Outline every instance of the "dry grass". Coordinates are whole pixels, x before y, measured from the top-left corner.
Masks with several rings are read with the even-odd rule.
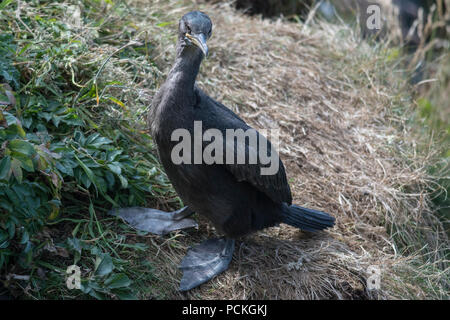
[[[160,74],[147,76],[160,85],[174,58],[177,21],[187,11],[199,8],[210,16],[214,24],[213,36],[209,43],[210,56],[202,65],[198,83],[209,94],[235,111],[255,128],[281,128],[280,153],[287,169],[295,203],[329,212],[336,217],[337,223],[333,230],[316,234],[305,233],[285,225],[259,232],[238,242],[230,269],[210,282],[185,294],[177,293],[177,287],[181,274],[177,267],[189,246],[214,235],[214,230],[199,216],[200,230],[176,233],[170,238],[146,237],[152,248],[148,255],[158,279],[151,284],[155,288],[152,297],[182,299],[273,299],[444,298],[448,296],[448,264],[443,252],[449,245],[439,221],[434,217],[427,190],[439,188],[425,171],[433,156],[432,144],[422,153],[415,152],[418,143],[406,124],[410,112],[408,94],[401,92],[404,82],[388,61],[389,50],[374,48],[359,40],[351,29],[312,20],[307,25],[265,20],[241,15],[225,3],[216,5],[155,1],[133,0],[130,5],[142,8],[136,24],[140,31],[146,31],[155,47],[151,57],[162,70]],[[366,289],[367,269],[372,265],[381,269],[381,290],[371,291]],[[156,90],[143,85],[141,91],[152,97]],[[156,27],[162,21],[174,22],[168,27]]]

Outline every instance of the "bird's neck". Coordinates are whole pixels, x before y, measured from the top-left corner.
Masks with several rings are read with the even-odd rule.
[[[184,46],[182,43],[178,42],[177,47],[177,55],[173,66],[168,76],[168,80],[176,84],[175,87],[188,94],[192,94],[194,90],[195,81],[203,58],[203,54],[198,48],[191,46]]]

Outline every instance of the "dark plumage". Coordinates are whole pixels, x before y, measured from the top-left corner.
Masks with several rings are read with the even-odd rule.
[[[314,231],[333,226],[335,219],[326,213],[293,205],[291,193],[286,177],[284,166],[278,157],[273,158],[275,151],[262,135],[252,131],[256,144],[249,143],[251,138],[240,140],[232,138],[227,141],[226,129],[249,131],[249,126],[227,107],[209,97],[194,84],[202,59],[208,52],[206,41],[211,36],[212,24],[208,16],[197,11],[184,15],[180,21],[177,47],[176,60],[166,80],[154,98],[149,116],[149,124],[152,135],[157,145],[161,161],[169,178],[179,195],[188,207],[169,213],[155,209],[138,207],[115,209],[111,213],[122,218],[135,228],[163,236],[172,231],[197,226],[196,221],[187,218],[195,211],[208,218],[227,237],[216,239],[209,239],[190,249],[180,265],[183,274],[179,289],[183,291],[189,290],[207,281],[227,269],[232,259],[235,243],[234,238],[283,222],[308,231]],[[172,140],[172,133],[181,129],[190,134],[189,141],[192,147],[185,153],[195,160],[195,123],[201,121],[202,133],[210,129],[222,134],[223,145],[220,144],[219,135],[212,139],[217,147],[215,155],[219,161],[195,164],[173,161],[172,154],[179,142]],[[234,149],[232,155],[237,160],[238,150],[245,150],[244,164],[228,164],[227,155],[231,145]],[[271,175],[261,175],[261,168],[267,169],[272,163],[265,165],[264,156],[278,164],[278,171]],[[200,137],[199,151],[207,150],[211,141],[205,141]],[[266,145],[267,152],[257,152],[263,150]],[[223,150],[223,159],[219,156]]]
[[[169,178],[178,194],[185,203],[198,213],[208,218],[217,228],[229,237],[235,238],[283,222],[311,231],[318,230],[333,226],[335,219],[325,213],[292,205],[292,196],[286,177],[285,169],[280,159],[278,173],[266,177],[260,174],[261,163],[252,165],[246,164],[181,164],[177,165],[172,162],[171,151],[178,142],[171,140],[172,131],[183,128],[193,133],[194,121],[202,121],[203,131],[213,128],[223,132],[227,129],[241,129],[246,130],[250,128],[243,120],[225,106],[211,98],[194,84],[202,59],[207,52],[206,41],[211,36],[212,22],[206,14],[196,11],[187,14],[180,19],[176,59],[167,79],[154,98],[149,116],[149,124],[152,135],[157,145],[161,161]],[[247,154],[251,152],[246,144]],[[191,41],[194,36],[198,41]]]

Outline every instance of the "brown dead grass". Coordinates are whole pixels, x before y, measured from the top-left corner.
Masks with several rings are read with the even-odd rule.
[[[281,128],[280,154],[286,166],[295,204],[331,212],[336,218],[336,227],[329,231],[313,234],[300,231],[285,225],[264,230],[239,241],[229,270],[206,284],[185,294],[178,293],[177,289],[181,274],[177,267],[189,246],[215,235],[214,231],[203,218],[198,217],[201,230],[175,233],[171,238],[146,237],[151,245],[149,259],[155,267],[154,298],[193,299],[290,299],[445,298],[448,293],[448,263],[441,252],[449,246],[446,237],[430,206],[429,188],[436,188],[433,177],[427,175],[426,168],[433,156],[433,146],[422,152],[416,152],[417,142],[406,125],[408,106],[407,94],[399,94],[404,82],[386,61],[387,51],[361,42],[349,28],[310,20],[308,25],[266,20],[242,15],[226,4],[214,5],[158,1],[133,0],[131,4],[142,8],[144,19],[135,23],[141,31],[147,31],[155,47],[152,58],[163,71],[154,80],[161,84],[174,58],[177,22],[184,13],[195,8],[207,13],[214,23],[213,36],[209,43],[210,55],[202,66],[198,84],[210,95],[235,111],[255,128]],[[366,287],[368,266],[377,266],[381,271],[381,290],[369,291]],[[155,27],[160,21],[173,21],[169,28]],[[141,88],[152,97],[156,89]]]

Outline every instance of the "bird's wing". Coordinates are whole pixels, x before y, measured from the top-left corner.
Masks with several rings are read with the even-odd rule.
[[[225,106],[209,97],[199,89],[198,109],[195,111],[197,120],[202,120],[203,129],[219,129],[222,133],[224,141],[223,160],[225,168],[234,175],[238,181],[246,181],[268,196],[274,201],[278,203],[286,202],[291,205],[292,199],[291,192],[287,180],[284,166],[276,151],[267,139],[257,131],[249,126],[233,112]],[[242,139],[234,138],[227,139],[226,129],[241,129],[250,135],[254,135],[257,139],[246,138]],[[273,174],[262,174],[264,170],[268,170],[271,165],[275,165]],[[265,144],[267,148],[265,153],[259,154],[260,146]],[[226,161],[227,152],[232,155],[233,162]],[[241,159],[245,160],[243,164],[238,163],[239,152],[241,155]],[[269,161],[278,161],[278,165],[274,164]],[[210,142],[204,142],[205,147]]]
[[[249,145],[249,139],[245,139],[244,142],[236,141],[231,141],[232,151],[234,154],[234,161],[230,164],[225,164],[225,166],[235,177],[239,181],[246,181],[268,196],[274,201],[278,203],[286,202],[291,205],[292,199],[291,192],[287,180],[284,166],[280,158],[267,139],[257,132],[258,146],[262,138],[263,143],[267,143],[267,159],[275,163],[264,164],[259,153],[259,149]],[[240,165],[237,160],[241,151],[245,151],[245,163]],[[253,155],[257,162],[249,165],[249,161]],[[229,146],[225,149],[228,151],[231,143],[227,141]],[[269,167],[275,165],[270,173]],[[264,170],[269,171],[268,174],[263,174]],[[269,156],[274,154],[274,158]]]
[[[199,88],[195,85],[195,90],[197,97],[197,106],[204,107],[202,108],[208,107],[207,109],[211,111],[219,111],[218,113],[223,116],[233,119],[233,120],[242,124],[246,126],[248,126],[244,120],[243,120],[231,110],[227,107],[226,106],[210,97],[204,92]]]

